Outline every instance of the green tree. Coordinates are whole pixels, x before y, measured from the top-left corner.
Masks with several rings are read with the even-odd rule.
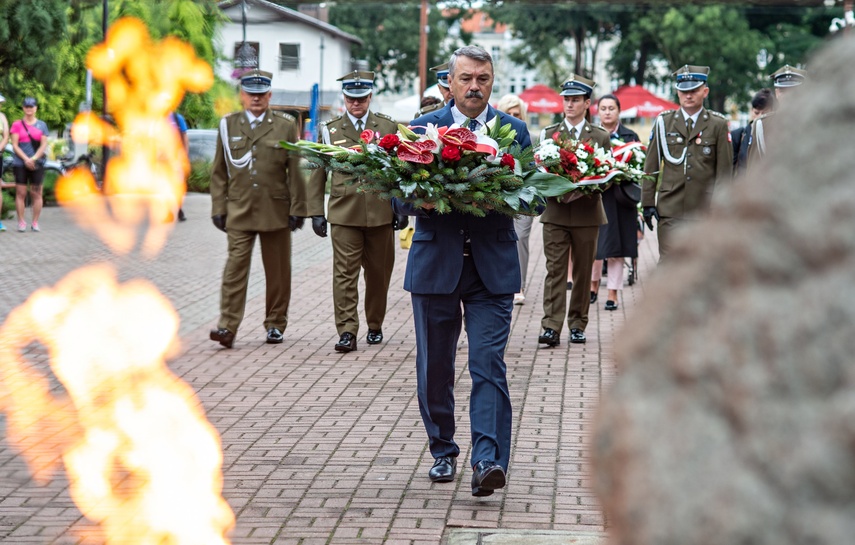
[[[377,93],[386,91],[399,92],[409,87],[411,82],[418,77],[419,63],[419,39],[420,3],[405,2],[392,4],[384,3],[338,3],[332,6],[329,13],[330,23],[349,33],[356,35],[363,40],[364,45],[352,49],[353,58],[368,60],[370,70],[376,73]],[[466,15],[463,10],[451,10],[444,14],[434,6],[429,12],[428,55],[428,65],[439,64],[446,61],[452,52],[442,48],[441,43],[455,22]],[[470,37],[462,36],[464,42]]]

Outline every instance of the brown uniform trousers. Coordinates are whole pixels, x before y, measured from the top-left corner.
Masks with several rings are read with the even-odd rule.
[[[251,258],[256,235],[260,240],[266,283],[266,315],[263,328],[285,330],[291,290],[291,235],[288,225],[290,215],[305,215],[305,184],[299,166],[299,158],[278,146],[281,140],[296,142],[300,136],[297,124],[291,115],[268,110],[259,126],[252,130],[244,112],[230,114],[221,122],[226,124],[228,141],[224,143],[219,134],[210,187],[212,202],[212,215],[227,215],[228,256],[222,280],[219,326],[236,334],[244,315]],[[225,144],[234,160],[252,153],[252,162],[240,168],[230,163],[225,153]]]
[[[542,216],[544,249],[547,272],[544,289],[544,316],[541,323],[542,327],[561,332],[566,310],[568,327],[585,331],[590,303],[590,289],[593,264],[596,258],[599,227],[607,222],[600,194],[582,197],[569,203],[562,203],[554,198],[548,199],[546,210]],[[593,142],[606,150],[610,150],[610,137],[606,130],[586,122],[580,136],[582,140]],[[573,260],[573,286],[568,310],[566,297],[566,281],[570,256]],[[547,128],[543,131],[548,139],[556,131],[569,138],[569,133],[565,121]]]
[[[330,232],[333,250],[333,292],[336,326],[339,335],[348,332],[357,335],[359,328],[358,305],[359,300],[358,283],[360,269],[364,270],[365,286],[365,315],[369,329],[381,330],[387,307],[387,296],[394,264],[394,235],[392,227],[393,215],[390,202],[375,196],[357,192],[357,186],[345,183],[348,177],[338,173],[332,173],[327,219],[331,225]],[[360,143],[359,133],[346,114],[326,122],[326,132],[322,131],[319,140],[329,144],[348,147]],[[323,202],[327,172],[318,168],[310,177],[308,193],[308,216],[324,215]],[[369,112],[365,128],[384,135],[396,133],[397,124],[386,115]],[[323,140],[326,134],[330,141]]]
[[[698,120],[690,135],[681,110],[663,112],[655,123],[644,167],[644,171],[660,178],[657,197],[657,185],[655,181],[645,182],[642,189],[642,207],[655,206],[660,217],[657,232],[659,244],[660,260],[665,259],[671,248],[673,234],[685,220],[695,217],[709,208],[717,181],[728,181],[732,175],[733,165],[732,158],[733,152],[726,119],[719,114],[702,109],[698,116]],[[672,157],[678,158],[686,150],[685,160],[679,166],[666,161],[660,151],[660,145],[666,145]],[[664,123],[665,142],[660,144],[660,134],[657,123]]]

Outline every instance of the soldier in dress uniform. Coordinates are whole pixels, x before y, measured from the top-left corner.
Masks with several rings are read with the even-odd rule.
[[[596,257],[599,227],[607,221],[600,193],[574,199],[572,196],[548,199],[546,210],[541,217],[547,273],[545,281],[543,306],[544,316],[541,323],[544,330],[537,341],[549,347],[558,345],[566,311],[571,343],[586,343],[586,337],[584,332],[588,321],[588,312],[591,301],[590,289],[593,263]],[[561,94],[563,98],[565,119],[561,122],[544,128],[540,136],[541,141],[558,133],[561,137],[588,141],[610,151],[610,135],[604,128],[589,123],[586,119],[595,82],[577,75],[571,75],[562,85]],[[566,303],[566,283],[570,256],[573,262],[573,286],[571,291],[569,310]]]
[[[752,122],[751,137],[748,144],[748,166],[757,162],[766,152],[766,134],[775,129],[774,118],[775,110],[760,116]],[[769,76],[773,79],[776,98],[780,101],[791,90],[803,84],[807,76],[806,71],[786,65]]]
[[[726,118],[722,114],[704,109],[703,102],[709,93],[708,81],[709,67],[685,65],[673,73],[681,109],[663,112],[655,120],[644,168],[646,173],[660,178],[657,197],[657,183],[645,181],[642,192],[643,216],[649,228],[653,229],[652,219],[657,218],[660,261],[665,259],[670,248],[674,230],[684,221],[708,209],[717,182],[731,179],[733,166],[732,159],[733,151]]]
[[[382,327],[387,307],[387,295],[394,263],[394,230],[407,227],[407,216],[395,216],[388,200],[358,192],[358,186],[345,183],[349,177],[334,171],[332,175],[327,216],[324,218],[324,194],[328,173],[323,169],[316,169],[309,179],[308,200],[308,213],[312,218],[313,231],[319,236],[327,237],[327,219],[330,223],[333,252],[333,294],[337,332],[340,337],[334,348],[340,352],[349,352],[356,349],[356,338],[359,328],[358,305],[359,300],[358,283],[360,268],[365,270],[365,314],[368,327],[367,344],[379,344],[383,339]],[[319,141],[328,144],[347,147],[360,143],[360,133],[369,129],[381,135],[397,133],[397,124],[390,117],[369,110],[374,84],[374,72],[354,71],[338,79],[342,84],[346,113],[321,124]]]
[[[449,74],[448,63],[444,63],[433,67],[429,69],[436,73],[437,81],[437,88],[444,98],[438,103],[428,106],[422,108],[414,115],[414,119],[420,117],[425,114],[442,108],[447,104],[451,97],[451,91],[449,86],[448,75]]]
[[[281,148],[279,141],[297,142],[300,133],[297,121],[288,114],[270,109],[272,73],[253,69],[241,78],[240,97],[244,110],[221,118],[210,186],[212,205],[212,220],[215,226],[228,234],[228,257],[223,274],[218,327],[210,331],[210,339],[230,349],[244,315],[248,278],[255,239],[259,237],[266,282],[266,316],[264,322],[268,343],[283,343],[291,292],[291,231],[299,228],[305,215],[305,182],[301,174],[299,157]]]

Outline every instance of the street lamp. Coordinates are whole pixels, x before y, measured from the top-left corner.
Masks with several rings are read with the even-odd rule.
[[[242,0],[242,28],[243,36],[241,44],[235,56],[235,61],[238,77],[248,68],[257,68],[257,58],[255,52],[246,40],[247,10],[246,0]]]

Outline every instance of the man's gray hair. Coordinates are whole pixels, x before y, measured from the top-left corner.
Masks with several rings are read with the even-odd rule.
[[[489,62],[492,70],[493,66],[492,56],[480,46],[468,45],[457,49],[452,55],[449,61],[449,77],[451,77],[454,73],[458,57],[463,56],[482,62]]]

